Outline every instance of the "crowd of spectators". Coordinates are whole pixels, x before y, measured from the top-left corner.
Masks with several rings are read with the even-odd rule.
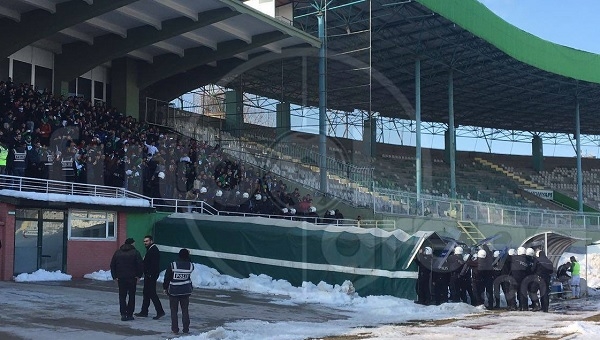
[[[211,146],[206,142],[198,141],[148,125],[107,106],[103,102],[95,103],[81,97],[71,96],[54,96],[48,90],[40,91],[27,84],[14,84],[9,77],[8,81],[0,81],[0,115],[2,122],[0,129],[0,170],[2,174],[107,186],[119,187],[167,202],[171,199],[205,202],[221,211],[318,218],[310,194],[301,195],[298,188],[290,191],[285,183],[270,173],[266,173],[227,158],[218,145]],[[6,164],[1,164],[3,152]]]

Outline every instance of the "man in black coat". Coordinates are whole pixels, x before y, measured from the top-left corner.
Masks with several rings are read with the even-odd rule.
[[[160,252],[158,248],[154,243],[152,235],[146,235],[144,238],[144,244],[147,250],[143,260],[144,274],[143,299],[141,310],[139,313],[135,313],[135,316],[142,317],[147,317],[151,300],[156,310],[157,315],[153,319],[157,320],[166,314],[165,313],[160,300],[156,292],[156,284],[160,271],[159,262],[160,264]]]
[[[450,300],[453,302],[460,302],[461,300],[460,280],[460,274],[466,261],[463,260],[464,250],[460,245],[454,248],[453,254],[449,255],[447,260],[448,268],[450,272],[449,291],[450,289]]]
[[[424,305],[429,305],[432,301],[432,278],[433,256],[433,251],[431,247],[424,247],[426,248],[420,249],[415,259],[415,261],[418,267],[418,276],[416,286],[417,299],[416,303]]]
[[[488,309],[494,309],[494,297],[493,292],[494,274],[493,265],[494,259],[493,254],[489,247],[484,244],[478,252],[478,264],[479,280],[478,299],[482,299],[478,302],[484,303],[484,299],[487,300],[487,304],[485,307]]]
[[[544,251],[538,250],[537,253],[537,258],[535,258],[534,263],[532,270],[536,276],[537,288],[539,290],[541,302],[541,307],[540,309],[544,312],[548,312],[549,304],[550,279],[553,272],[553,263],[549,260]],[[533,296],[530,293],[530,297],[534,302],[537,298],[537,291],[535,291]]]
[[[169,301],[171,316],[171,329],[175,334],[179,334],[178,317],[178,310],[181,306],[182,318],[183,333],[189,333],[190,320],[189,313],[189,299],[193,289],[191,275],[195,267],[191,262],[189,250],[184,248],[179,251],[178,259],[170,264],[165,273],[163,285],[164,291],[169,297]]]
[[[525,279],[530,273],[530,267],[529,262],[526,256],[526,249],[523,247],[518,247],[516,255],[512,256],[511,261],[511,275],[514,279],[513,284],[515,285],[511,288],[517,293],[517,297],[519,304],[518,310],[522,311],[528,311],[527,286],[523,283]]]
[[[134,320],[133,316],[133,312],[135,308],[135,296],[137,280],[143,275],[143,261],[139,252],[134,246],[135,240],[129,237],[125,242],[114,254],[111,261],[110,266],[112,278],[118,281],[120,312],[122,321]]]

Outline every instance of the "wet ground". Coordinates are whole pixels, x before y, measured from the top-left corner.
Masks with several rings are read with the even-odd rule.
[[[83,279],[63,282],[34,282],[28,283],[0,282],[0,340],[31,339],[83,339],[87,340],[138,339],[162,339],[174,337],[170,330],[170,322],[167,297],[158,293],[168,315],[159,320],[151,319],[156,314],[151,304],[149,318],[139,317],[132,321],[124,322],[120,320],[118,301],[118,290],[116,282],[107,282]],[[190,300],[191,334],[196,334],[212,330],[230,321],[249,319],[259,319],[265,321],[297,321],[320,322],[344,317],[332,311],[323,310],[322,306],[314,305],[289,306],[270,303],[270,299],[266,296],[233,291],[222,291],[196,288]],[[138,285],[136,301],[136,312],[140,309],[142,285]]]
[[[96,340],[133,339],[166,339],[175,337],[170,331],[170,321],[166,296],[159,294],[168,315],[159,320],[152,320],[155,313],[151,305],[150,317],[124,322],[120,320],[117,283],[83,279],[63,282],[32,282],[28,283],[0,282],[0,340],[35,339],[73,339]],[[402,337],[410,339],[434,338],[447,339],[458,337],[481,338],[493,334],[508,339],[521,339],[522,335],[530,339],[557,339],[565,336],[564,332],[553,330],[549,325],[557,327],[563,324],[584,322],[588,325],[600,325],[599,296],[585,299],[552,301],[550,308],[551,313],[513,312],[497,310],[474,314],[463,318],[451,318],[440,320],[409,320],[402,323],[382,325],[383,331],[378,327],[363,327],[356,323],[357,328],[346,333],[324,338],[328,340],[395,339]],[[341,320],[346,318],[345,313],[331,308],[316,304],[286,305],[280,296],[274,297],[237,291],[216,290],[196,288],[190,300],[191,335],[207,332],[231,322],[243,320],[259,320],[269,322],[294,321],[318,324],[330,320]],[[136,300],[136,313],[142,302],[140,283]],[[593,333],[596,339],[599,333]]]

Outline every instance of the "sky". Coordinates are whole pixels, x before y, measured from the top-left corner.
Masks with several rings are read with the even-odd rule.
[[[194,287],[220,290],[224,292],[235,290],[268,295],[272,304],[300,305],[305,304],[321,304],[323,308],[346,317],[319,323],[282,321],[278,322],[264,322],[260,320],[243,320],[228,322],[207,332],[178,338],[194,340],[290,340],[316,338],[332,335],[347,335],[368,334],[367,339],[396,339],[400,337],[411,339],[432,339],[481,338],[494,334],[494,339],[511,339],[530,334],[533,329],[548,330],[546,336],[555,338],[564,337],[571,339],[597,339],[600,334],[600,326],[595,322],[582,320],[586,317],[596,315],[600,304],[597,299],[590,300],[580,299],[581,303],[599,304],[591,312],[547,313],[536,313],[534,318],[519,312],[509,312],[491,315],[481,307],[475,307],[462,303],[449,303],[438,306],[420,306],[409,300],[386,296],[376,296],[360,297],[353,292],[348,281],[341,285],[303,283],[302,287],[294,287],[286,280],[275,280],[265,275],[256,275],[243,279],[219,274],[216,270],[196,263],[192,279]],[[581,264],[582,278],[586,274],[591,287],[600,287],[600,253],[580,254],[565,253],[559,262],[564,263],[572,254],[576,256]],[[21,274],[14,279],[18,282],[47,281],[60,281],[71,280],[70,276],[63,273],[39,270],[33,273]],[[442,321],[434,327],[427,327],[411,324],[409,320],[437,320],[455,319],[459,321],[446,324]],[[110,271],[99,270],[85,275],[87,279],[107,281],[112,280]],[[600,291],[590,289],[590,295],[599,295]],[[163,282],[164,270],[158,281]],[[499,317],[504,318],[502,322],[497,321]],[[525,316],[528,322],[522,322]]]
[[[478,0],[492,11],[509,23],[541,38],[558,44],[594,53],[600,53],[600,41],[597,37],[598,28],[597,15],[600,10],[600,1],[594,0],[578,0],[574,1],[554,0]]]

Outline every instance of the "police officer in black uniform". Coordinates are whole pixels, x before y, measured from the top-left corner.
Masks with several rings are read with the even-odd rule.
[[[417,304],[428,305],[431,303],[431,295],[432,291],[431,286],[432,274],[431,269],[433,265],[433,251],[431,247],[426,247],[419,250],[419,253],[417,254],[416,261],[418,268],[418,276],[416,285],[417,299]]]
[[[193,288],[192,286],[191,275],[195,267],[191,262],[189,250],[184,248],[179,251],[178,259],[170,264],[166,271],[164,278],[163,287],[169,298],[171,317],[171,329],[173,333],[179,334],[178,317],[178,309],[181,305],[183,333],[189,333],[190,320],[189,315],[189,299]]]

